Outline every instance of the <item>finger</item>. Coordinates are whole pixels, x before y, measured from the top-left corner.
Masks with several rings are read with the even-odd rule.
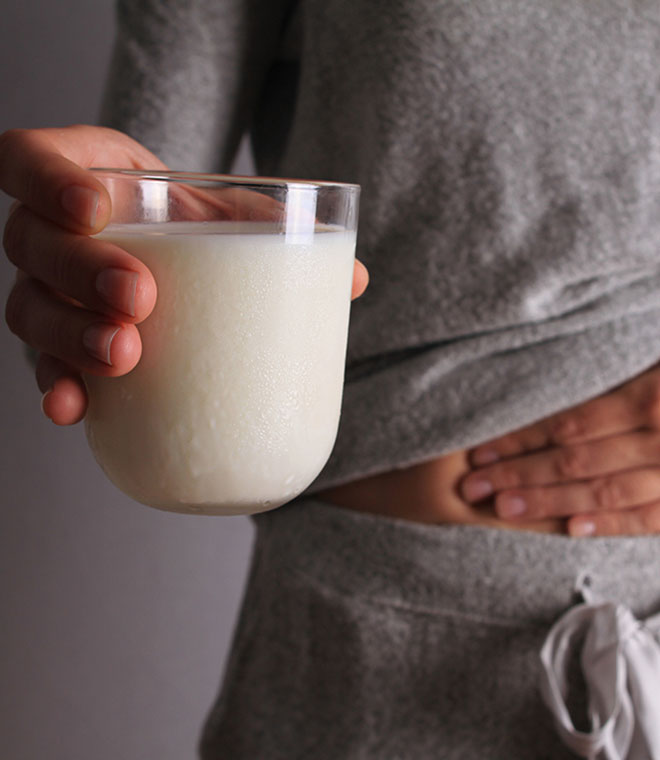
[[[138,322],[146,318],[153,308],[156,298],[156,284],[150,272],[143,263],[112,243],[72,233],[35,214],[24,205],[20,205],[12,213],[5,227],[4,246],[9,259],[20,270],[93,310],[107,314],[121,321]]]
[[[103,185],[90,173],[61,153],[48,130],[11,130],[0,135],[0,189],[25,204],[38,214],[79,233],[87,234],[99,231],[108,221],[111,207],[109,195]]]
[[[658,464],[660,460],[660,434],[649,431],[637,431],[587,443],[549,448],[536,453],[519,456],[476,470],[465,477],[460,486],[462,497],[469,502],[475,502],[488,497],[498,491],[514,488],[557,484],[589,479],[625,470]]]
[[[495,498],[495,510],[499,517],[506,519],[514,518],[536,520],[555,517],[567,517],[579,514],[630,509],[660,499],[660,470],[651,468],[629,471],[587,481],[565,485],[512,490],[499,493]]]
[[[567,521],[567,533],[573,537],[635,535],[651,535],[660,533],[660,500],[623,511],[617,511],[587,514],[573,517]]]
[[[30,346],[59,359],[75,369],[108,376],[122,375],[129,371],[137,364],[141,350],[141,342],[135,325],[115,322],[98,314],[72,305],[57,298],[34,278],[23,277],[16,282],[7,302],[6,318],[9,329]]]
[[[84,384],[79,374],[62,362],[46,354],[41,354],[37,363],[36,376],[39,387],[43,394],[41,405],[43,413],[57,425],[69,425],[77,423],[84,417],[87,406],[87,396]]]
[[[479,445],[469,452],[469,459],[471,464],[476,467],[482,467],[507,458],[519,456],[527,452],[544,449],[550,444],[550,435],[546,424],[544,420],[534,424]]]
[[[660,429],[660,370],[655,367],[609,393],[551,416],[519,430],[476,447],[470,452],[470,461],[477,466],[484,465],[509,457],[550,446],[594,440],[643,427]]]
[[[185,219],[229,219],[245,221],[267,221],[278,222],[282,220],[286,211],[286,204],[267,194],[239,187],[226,187],[213,189],[197,187],[190,185],[174,185],[170,190],[177,202],[181,204]],[[314,224],[313,214],[309,219],[310,224]]]
[[[362,262],[356,260],[354,267],[353,280],[351,298],[353,300],[361,296],[367,288],[369,281],[369,276],[368,271]]]

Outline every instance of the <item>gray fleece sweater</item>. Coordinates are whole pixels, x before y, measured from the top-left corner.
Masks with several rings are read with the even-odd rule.
[[[353,305],[343,412],[336,448],[316,488],[420,461],[488,439],[605,391],[660,360],[660,3],[650,0],[263,0],[119,0],[119,31],[106,99],[104,122],[131,134],[161,156],[172,168],[227,172],[242,134],[250,130],[259,173],[354,182],[363,185],[358,254],[370,270],[371,284],[366,295]]]

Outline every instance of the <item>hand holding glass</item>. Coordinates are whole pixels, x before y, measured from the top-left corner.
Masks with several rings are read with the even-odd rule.
[[[140,362],[128,375],[112,378],[85,375],[89,398],[86,427],[90,447],[109,478],[129,496],[151,506],[172,511],[217,514],[253,513],[277,507],[298,495],[315,479],[330,455],[336,435],[341,401],[355,249],[359,188],[353,185],[122,170],[93,170],[111,194],[112,220],[99,236],[118,245],[149,266],[159,289],[154,312],[139,326],[143,346]]]

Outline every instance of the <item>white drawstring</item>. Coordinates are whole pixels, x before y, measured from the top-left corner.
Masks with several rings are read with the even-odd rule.
[[[591,760],[660,760],[660,646],[656,637],[660,630],[660,613],[640,623],[626,606],[597,600],[588,587],[586,579],[581,579],[578,589],[585,601],[564,614],[550,631],[541,650],[542,674],[541,689],[544,700],[552,712],[560,735],[565,744],[579,756]],[[584,641],[581,657],[581,664],[588,693],[588,711],[592,731],[582,733],[575,728],[566,704],[569,662],[581,640]]]

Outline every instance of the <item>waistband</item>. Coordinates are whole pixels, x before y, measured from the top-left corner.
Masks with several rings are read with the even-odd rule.
[[[546,626],[575,602],[575,585],[584,578],[594,594],[613,603],[626,605],[640,618],[660,610],[660,537],[575,538],[470,525],[425,525],[342,509],[310,497],[256,517],[257,533],[255,558],[269,573],[292,572],[302,575],[333,593],[415,609],[421,612],[475,615],[505,624],[523,621]]]

